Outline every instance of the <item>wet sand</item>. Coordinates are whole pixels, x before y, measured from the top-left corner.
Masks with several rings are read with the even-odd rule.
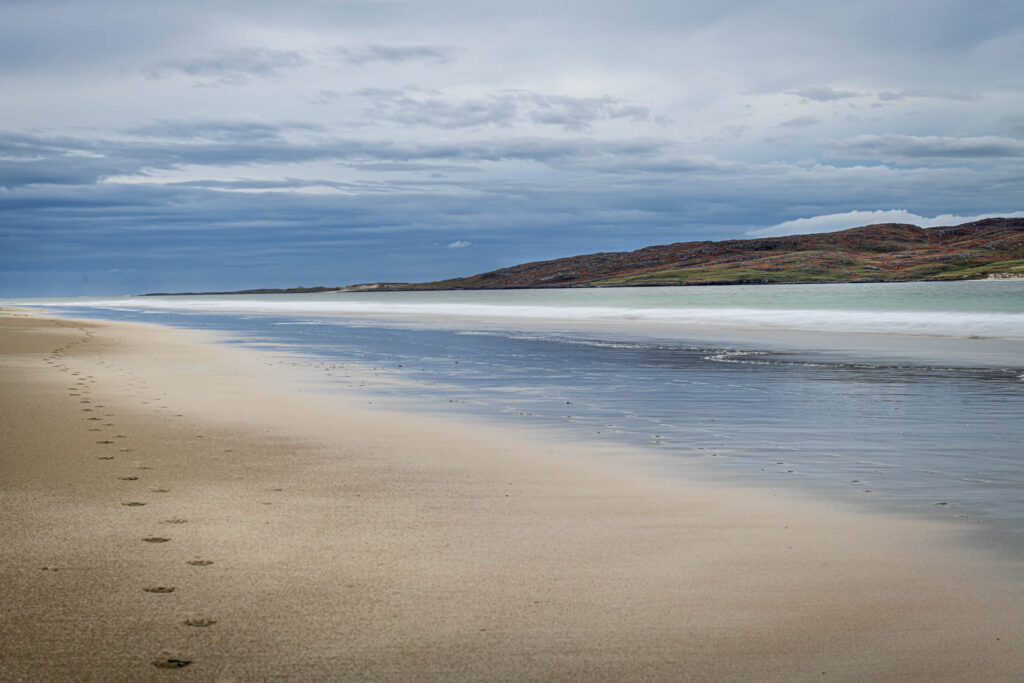
[[[0,313],[0,539],[0,680],[769,680],[1021,680],[1024,669],[1024,586],[1005,559],[966,552],[957,526],[859,514],[766,489],[749,490],[652,477],[589,444],[556,445],[515,429],[378,411],[363,398],[315,395],[264,354],[209,343],[211,335],[138,324],[72,321],[7,311]]]

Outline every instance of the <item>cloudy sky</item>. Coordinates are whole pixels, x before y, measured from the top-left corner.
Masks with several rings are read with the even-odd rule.
[[[830,230],[883,221],[947,224],[986,215],[1024,215],[1024,4],[1018,0],[762,0],[527,0],[144,2],[0,0],[0,294],[7,296],[103,294],[421,280],[470,274],[529,260],[682,241]]]

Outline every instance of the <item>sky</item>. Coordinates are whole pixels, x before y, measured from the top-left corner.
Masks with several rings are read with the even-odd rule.
[[[468,275],[527,261],[677,242],[829,231],[878,222],[907,222],[929,227],[995,215],[1024,216],[1024,4],[1018,0],[631,0],[523,0],[154,2],[90,0],[0,2],[0,294],[7,297],[101,295],[428,280]]]

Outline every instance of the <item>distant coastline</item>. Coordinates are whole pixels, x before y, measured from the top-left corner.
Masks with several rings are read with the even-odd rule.
[[[653,246],[629,252],[596,253],[517,265],[466,277],[422,283],[382,282],[329,287],[264,288],[229,291],[150,293],[144,296],[195,295],[297,294],[344,292],[408,291],[720,285],[943,281],[990,279],[1024,279],[1024,218],[992,218],[959,225],[927,228],[906,224],[876,224],[837,232],[737,240],[692,242]]]

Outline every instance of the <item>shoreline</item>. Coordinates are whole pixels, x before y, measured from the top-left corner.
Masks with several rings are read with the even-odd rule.
[[[0,483],[5,554],[0,591],[6,614],[0,630],[0,679],[161,680],[171,674],[152,662],[189,662],[172,675],[184,679],[563,680],[865,680],[1015,680],[1024,669],[1024,581],[1012,579],[1014,565],[958,548],[956,525],[859,514],[780,493],[656,478],[593,455],[593,445],[547,444],[517,430],[377,410],[357,398],[313,396],[256,352],[209,343],[215,335],[142,324],[77,320],[0,310],[4,455]]]

